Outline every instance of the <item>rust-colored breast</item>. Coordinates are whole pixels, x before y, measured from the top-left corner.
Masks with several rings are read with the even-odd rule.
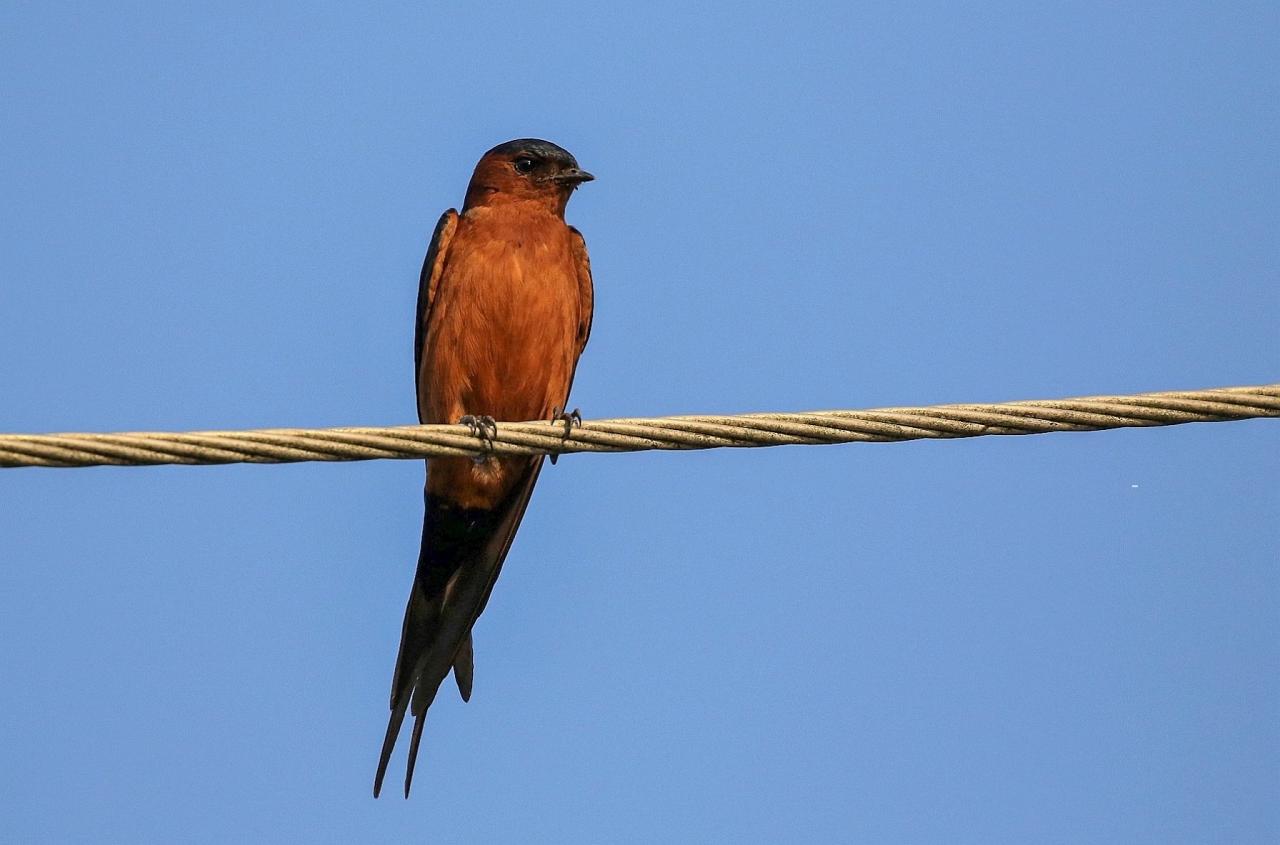
[[[506,204],[499,207],[470,209],[458,222],[433,299],[421,363],[419,404],[424,422],[453,423],[466,414],[491,416],[501,422],[548,418],[566,403],[579,349],[578,338],[584,310],[572,231],[556,216],[537,205]],[[533,462],[528,459],[492,459],[478,463],[469,459],[435,459],[429,463],[428,491],[472,508],[495,503]]]

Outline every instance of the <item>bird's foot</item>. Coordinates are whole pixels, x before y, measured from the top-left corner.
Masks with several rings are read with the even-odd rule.
[[[478,437],[484,447],[488,450],[492,450],[497,433],[496,421],[492,416],[467,414],[458,419],[459,424],[467,426],[472,436]],[[477,455],[475,461],[480,462],[486,459],[484,455]]]
[[[579,409],[575,408],[572,412],[566,412],[557,408],[553,413],[550,422],[554,423],[560,421],[565,422],[565,427],[562,441],[566,441],[570,438],[572,427],[582,427],[582,417]],[[555,465],[559,454],[550,454],[551,464]]]

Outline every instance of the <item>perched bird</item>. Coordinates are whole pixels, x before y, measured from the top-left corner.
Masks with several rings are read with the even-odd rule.
[[[567,202],[579,184],[593,179],[565,149],[543,140],[519,139],[496,146],[479,159],[467,190],[462,211],[447,210],[436,225],[420,277],[414,348],[419,419],[423,423],[467,423],[483,440],[492,437],[494,420],[564,419],[567,431],[573,416],[564,413],[578,360],[590,333],[594,289],[583,235],[563,221]],[[428,459],[421,552],[406,610],[391,692],[391,713],[374,784],[375,798],[380,792],[388,762],[407,710],[414,718],[405,782],[408,797],[426,712],[451,667],[463,701],[470,700],[473,671],[472,627],[484,608],[524,512],[542,465],[542,458],[487,456],[478,459],[446,457]]]

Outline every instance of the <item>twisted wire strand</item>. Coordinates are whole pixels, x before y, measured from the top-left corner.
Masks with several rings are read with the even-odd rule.
[[[491,444],[483,442],[463,425],[274,429],[235,431],[36,434],[0,434],[0,467],[66,467],[181,464],[276,463],[420,458],[446,456],[561,454],[579,452],[618,452],[902,441],[1160,426],[1280,416],[1280,384],[984,404],[962,404],[796,413],[764,413],[591,420],[567,432],[564,422],[500,422]]]

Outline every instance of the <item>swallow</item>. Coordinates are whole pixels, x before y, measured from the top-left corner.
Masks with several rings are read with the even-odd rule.
[[[593,282],[584,237],[564,220],[567,203],[577,186],[593,179],[567,150],[545,140],[521,139],[501,144],[486,152],[475,167],[460,213],[450,208],[438,219],[419,280],[414,347],[418,415],[421,423],[465,423],[485,442],[492,442],[495,421],[564,419],[567,428],[573,415],[564,414],[578,361],[590,334],[593,306]],[[393,748],[407,712],[414,717],[403,791],[408,798],[426,713],[451,669],[463,702],[471,697],[473,674],[472,627],[485,607],[536,483],[544,457],[501,457],[489,456],[428,458],[421,549],[405,615],[391,689],[390,716],[375,778],[374,797],[379,795]]]

